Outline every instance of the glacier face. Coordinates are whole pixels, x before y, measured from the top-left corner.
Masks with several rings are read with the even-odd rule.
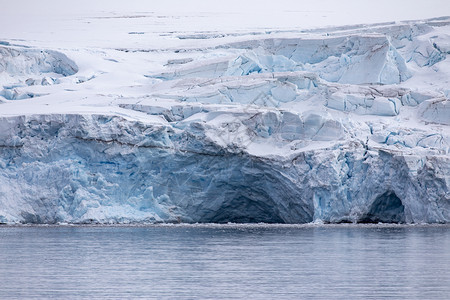
[[[61,115],[53,114],[1,119],[1,127],[12,135],[2,138],[1,182],[2,220],[40,223],[69,222],[149,221],[218,222],[258,222],[301,223],[319,220],[328,222],[363,221],[371,210],[382,209],[376,200],[386,194],[396,196],[404,207],[401,216],[394,216],[392,220],[411,222],[442,222],[448,219],[450,208],[447,196],[449,157],[445,155],[425,156],[370,149],[362,143],[346,142],[329,148],[294,152],[288,156],[261,157],[244,152],[233,141],[224,146],[207,136],[212,130],[207,123],[188,122],[189,129],[177,129],[167,124],[149,123],[102,115]],[[255,130],[250,121],[255,115],[249,114],[235,122],[249,130]],[[272,133],[282,139],[283,126]]]
[[[246,222],[266,222],[270,223],[345,222],[443,223],[450,221],[450,124],[448,78],[450,67],[447,60],[450,21],[445,19],[439,22],[427,21],[412,23],[318,30],[296,37],[275,33],[221,44],[220,35],[211,37],[217,44],[211,47],[180,50],[140,51],[95,50],[58,52],[9,46],[1,47],[0,68],[4,91],[14,86],[24,94],[43,95],[36,98],[7,96],[3,91],[0,100],[0,222],[9,223]],[[428,86],[424,78],[430,78],[434,81]]]

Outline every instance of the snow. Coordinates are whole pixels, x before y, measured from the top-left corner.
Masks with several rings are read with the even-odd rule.
[[[224,6],[220,11],[214,1],[186,7],[174,0],[149,6],[145,1],[94,3],[66,3],[64,9],[58,1],[46,0],[37,3],[10,2],[0,13],[0,204],[0,223],[13,223],[258,222],[279,223],[368,222],[444,223],[450,221],[450,166],[449,55],[450,17],[435,18],[450,11],[445,1],[434,0],[426,4],[401,1],[354,2],[321,0],[303,7],[300,2],[283,1],[262,6],[253,1]],[[410,7],[393,13],[392,6]],[[27,21],[12,22],[19,17]]]

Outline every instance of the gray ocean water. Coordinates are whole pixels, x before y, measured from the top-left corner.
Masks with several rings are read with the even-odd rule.
[[[0,227],[0,299],[254,299],[450,299],[450,226],[414,226],[354,225],[316,226],[238,225],[173,225],[169,226],[116,226],[112,227],[82,226]]]

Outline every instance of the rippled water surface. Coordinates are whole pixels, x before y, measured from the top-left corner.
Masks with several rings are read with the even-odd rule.
[[[272,299],[449,299],[450,291],[450,226],[358,226],[354,225],[324,226],[208,225],[194,226],[190,225],[174,226],[124,227],[77,227],[73,226],[47,227],[0,227],[0,299],[43,299],[47,298],[66,299],[125,299],[129,298],[162,299],[225,299],[229,298]]]

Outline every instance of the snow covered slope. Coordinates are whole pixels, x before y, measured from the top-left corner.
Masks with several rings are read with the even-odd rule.
[[[15,41],[10,39],[0,42],[0,222],[8,223],[225,222],[265,222],[274,223],[347,222],[450,223],[450,59],[450,17],[429,20],[305,30],[271,31],[169,33],[157,47],[133,47],[127,38],[125,46],[75,48],[70,45],[48,48],[40,41]],[[129,31],[130,36],[146,35],[139,31]]]

